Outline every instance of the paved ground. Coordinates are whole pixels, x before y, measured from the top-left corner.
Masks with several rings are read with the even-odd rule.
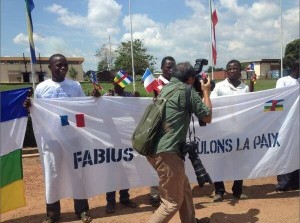
[[[232,194],[228,193],[225,197],[224,202],[218,203],[212,203],[213,186],[207,185],[200,189],[197,185],[192,185],[194,197],[194,201],[197,217],[211,217],[211,223],[299,223],[299,212],[300,208],[299,197],[299,191],[294,191],[282,193],[278,193],[274,191],[274,186],[276,182],[276,177],[262,178],[264,179],[245,180],[244,185],[244,191],[250,199],[239,201],[232,199]],[[31,157],[23,158],[24,178],[26,189],[27,206],[4,214],[0,218],[0,222],[7,223],[38,223],[42,222],[45,216],[44,182],[41,165],[39,157]],[[155,209],[148,204],[148,196],[149,190],[146,186],[141,188],[134,188],[130,190],[131,198],[140,205],[135,209],[130,209],[118,204],[115,214],[111,215],[105,214],[105,195],[100,195],[89,199],[90,211],[95,223],[142,223],[147,222]],[[73,203],[72,199],[63,199],[61,202],[62,215],[61,216],[61,222],[71,222],[80,223],[73,212]],[[178,214],[169,222],[174,223],[180,223]],[[229,192],[233,182],[226,182],[225,185]]]

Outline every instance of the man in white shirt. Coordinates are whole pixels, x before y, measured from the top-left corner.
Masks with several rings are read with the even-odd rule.
[[[290,75],[288,76],[282,77],[277,80],[276,84],[276,88],[284,87],[286,86],[299,85],[300,81],[299,72],[299,60],[300,60],[299,58],[297,62],[297,59],[292,65],[292,70]]]
[[[227,78],[224,80],[218,83],[216,83],[214,90],[211,92],[210,97],[211,98],[228,95],[236,95],[250,92],[248,86],[241,81],[241,65],[239,61],[237,60],[232,60],[227,63],[226,68]],[[233,186],[232,185],[233,196],[238,199],[246,199],[247,197],[246,195],[242,193],[243,180],[235,180]],[[225,189],[224,182],[220,181],[222,182],[214,182],[215,190],[214,202],[219,202],[223,201],[223,196],[225,192]]]
[[[66,79],[66,75],[68,71],[68,62],[65,56],[60,54],[53,54],[49,59],[49,64],[48,66],[52,74],[52,78],[44,81],[36,86],[34,94],[34,98],[48,99],[55,98],[83,97],[86,96],[79,82],[72,80]],[[89,210],[88,199],[74,199],[74,205],[75,213],[78,217],[84,223],[88,223],[92,221],[92,217],[90,217],[88,212]],[[46,203],[46,207],[47,217],[43,223],[55,223],[59,221],[61,210],[60,200],[53,203]],[[30,98],[27,98],[24,102],[24,107],[29,108],[31,104]],[[98,90],[94,89],[91,96],[100,97],[101,94]],[[52,187],[55,188],[55,186]]]
[[[295,190],[299,189],[299,169],[290,173],[282,174],[277,176],[277,179],[278,183],[275,187],[276,191],[282,191]],[[279,78],[276,83],[276,88],[284,87],[289,86],[295,85],[299,85],[300,81],[299,72],[300,74],[299,67],[300,59],[296,59],[293,63],[291,67],[292,69],[291,74],[288,76]]]

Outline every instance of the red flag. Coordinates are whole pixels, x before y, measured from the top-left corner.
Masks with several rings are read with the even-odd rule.
[[[214,6],[214,0],[211,0],[211,18],[212,26],[211,24],[212,28],[212,52],[213,62],[215,66],[216,64],[217,55],[216,40],[215,31],[215,27],[218,22],[217,12]]]

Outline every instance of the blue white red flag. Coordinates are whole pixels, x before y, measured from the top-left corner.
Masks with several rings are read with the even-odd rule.
[[[150,68],[147,68],[142,78],[143,83],[144,81],[144,86],[147,92],[149,93],[153,91],[154,90],[159,90],[159,84],[158,82],[153,75],[149,69]]]
[[[91,71],[90,75],[89,76],[90,81],[93,85],[95,89],[101,90],[103,89],[99,83],[98,80],[97,75],[95,71]]]

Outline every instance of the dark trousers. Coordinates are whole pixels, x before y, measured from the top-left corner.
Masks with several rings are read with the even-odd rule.
[[[128,200],[130,196],[129,193],[129,189],[124,189],[119,191],[120,199],[119,197],[120,202],[124,202]],[[116,203],[116,191],[111,191],[113,192],[107,192],[106,195],[106,199],[107,203],[111,202],[112,203]]]
[[[292,171],[294,172],[278,175],[277,178],[278,184],[276,185],[276,189],[281,190],[295,190],[299,189],[299,170]]]
[[[243,180],[235,180],[233,184],[232,189],[233,194],[238,196],[242,194],[242,192]],[[222,181],[220,182],[214,182],[215,189],[215,193],[218,194],[224,195],[223,194],[225,193],[225,189],[224,182]]]
[[[53,218],[54,220],[58,220],[60,216],[61,210],[60,201],[58,201],[50,204],[46,204],[46,206],[47,216]],[[83,212],[85,212],[89,210],[88,200],[86,199],[74,199],[74,206],[75,214],[79,216]]]

